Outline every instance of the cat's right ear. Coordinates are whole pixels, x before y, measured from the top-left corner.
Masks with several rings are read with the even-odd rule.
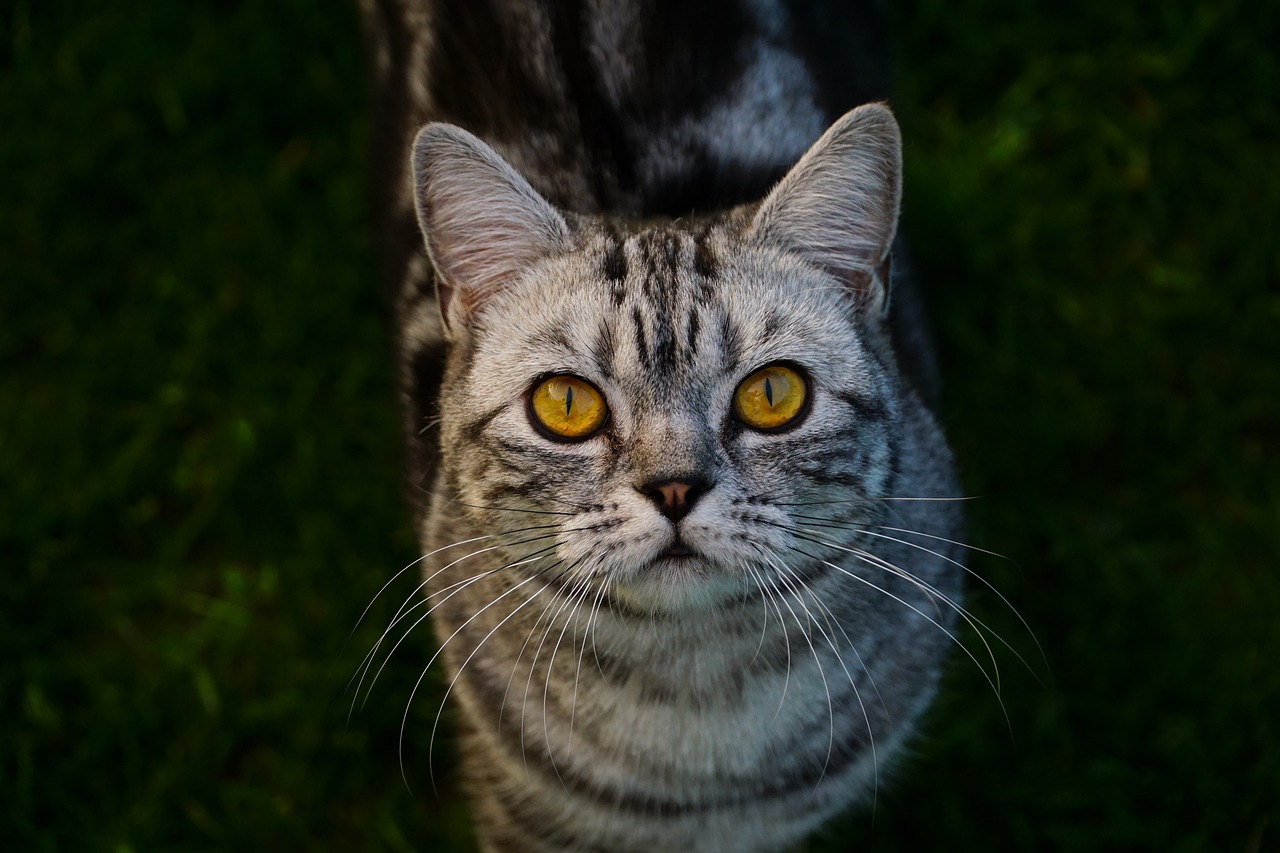
[[[901,138],[896,120],[886,104],[874,103],[855,108],[836,121],[796,164],[762,202],[752,222],[752,232],[759,241],[794,252],[845,283],[865,311],[883,317],[888,307],[888,259],[898,222],[902,177]]]
[[[563,216],[490,146],[461,128],[443,123],[431,123],[418,132],[412,153],[417,215],[436,274],[439,305],[446,329],[456,330],[479,312],[486,301],[540,259],[564,249],[570,233]]]

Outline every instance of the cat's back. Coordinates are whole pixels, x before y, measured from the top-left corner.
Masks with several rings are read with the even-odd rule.
[[[490,143],[551,201],[567,211],[680,217],[694,211],[719,210],[759,198],[837,116],[857,104],[886,97],[887,85],[882,11],[878,3],[802,2],[795,0],[363,0],[373,37],[378,78],[375,138],[385,146],[378,158],[390,170],[400,169],[414,131],[428,120],[461,125]]]

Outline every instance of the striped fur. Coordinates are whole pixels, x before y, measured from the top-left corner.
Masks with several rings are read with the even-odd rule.
[[[931,356],[900,261],[888,282],[901,179],[897,129],[886,107],[846,108],[881,93],[874,9],[839,17],[840,4],[782,2],[426,2],[365,0],[380,109],[382,235],[389,275],[399,282],[406,424],[419,504],[427,596],[461,726],[463,764],[484,850],[785,850],[873,791],[932,694],[958,608],[960,557],[948,542],[960,531],[957,503],[917,500],[956,495],[951,457],[928,404],[935,392]],[[526,395],[541,376],[580,375],[603,392],[611,417],[599,435],[573,444],[550,440],[531,425]],[[734,388],[761,365],[781,362],[801,369],[812,387],[809,408],[793,429],[755,432],[731,415]],[[672,522],[641,486],[674,478],[708,484],[688,515]],[[688,559],[664,556],[677,540],[694,552]],[[832,57],[837,38],[864,51]],[[401,153],[425,121],[411,161]]]

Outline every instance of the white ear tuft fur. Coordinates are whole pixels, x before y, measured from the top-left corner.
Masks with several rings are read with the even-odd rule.
[[[563,217],[489,145],[463,129],[444,123],[431,123],[420,131],[414,143],[413,164],[418,219],[436,272],[440,309],[447,327],[455,327],[474,315],[492,295],[502,289],[538,260],[565,248],[570,233]]]
[[[897,122],[887,105],[875,103],[861,106],[839,118],[804,155],[762,202],[750,226],[756,240],[795,252],[845,282],[858,292],[860,303],[881,314],[888,306],[887,260],[897,225],[901,193],[901,138]]]

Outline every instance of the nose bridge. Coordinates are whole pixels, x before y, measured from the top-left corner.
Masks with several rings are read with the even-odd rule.
[[[714,439],[708,426],[688,414],[674,417],[652,417],[642,424],[636,439],[632,463],[632,467],[637,484],[669,479],[711,479],[715,461]]]

